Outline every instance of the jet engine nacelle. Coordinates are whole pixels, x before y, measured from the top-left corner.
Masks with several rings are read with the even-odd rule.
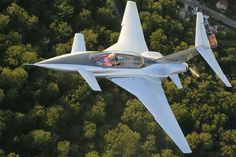
[[[161,77],[167,77],[173,74],[176,74],[186,72],[188,69],[188,64],[184,63],[169,64],[168,62],[168,64],[162,63],[156,63],[158,64],[154,64],[149,66],[145,68],[143,68],[144,71],[149,74],[155,75]]]
[[[186,63],[183,63],[179,64],[173,64],[175,65],[171,64],[175,67],[171,68],[172,73],[170,74],[175,74],[187,72],[189,68],[188,64]]]

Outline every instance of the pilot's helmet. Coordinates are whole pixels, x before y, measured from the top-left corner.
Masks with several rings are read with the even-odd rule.
[[[115,53],[112,53],[108,55],[108,59],[111,60],[115,59],[116,55]]]

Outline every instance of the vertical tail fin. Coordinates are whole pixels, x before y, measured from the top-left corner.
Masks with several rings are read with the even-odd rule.
[[[227,87],[232,87],[230,83],[223,72],[218,63],[216,59],[212,50],[211,50],[209,42],[207,37],[206,30],[204,24],[203,16],[202,12],[198,12],[197,14],[196,27],[195,44],[196,49],[197,49],[200,54],[209,65],[216,74],[224,83]]]
[[[84,39],[84,35],[80,33],[76,33],[74,37],[73,43],[71,51],[71,53],[74,53],[80,51],[86,51],[85,43]]]

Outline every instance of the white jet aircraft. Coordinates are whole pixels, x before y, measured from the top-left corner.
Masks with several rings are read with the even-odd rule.
[[[77,72],[83,77],[91,88],[95,91],[102,91],[96,79],[96,77],[106,78],[136,96],[140,100],[153,116],[157,122],[165,131],[168,135],[175,143],[183,153],[191,153],[191,150],[179,125],[170,107],[162,87],[162,80],[168,77],[175,83],[178,88],[182,88],[182,86],[178,74],[188,71],[188,66],[185,62],[199,54],[200,54],[227,87],[231,87],[230,83],[222,71],[210,47],[203,21],[203,14],[200,12],[197,13],[196,28],[195,47],[190,48],[182,51],[165,56],[162,55],[158,52],[153,52],[148,50],[144,37],[138,12],[137,7],[135,2],[129,1],[128,0],[122,22],[120,35],[117,43],[106,49],[102,52],[92,51],[86,51],[86,49],[83,35],[79,33],[75,34],[71,52],[72,53],[59,56],[43,61],[31,65],[55,70]]]

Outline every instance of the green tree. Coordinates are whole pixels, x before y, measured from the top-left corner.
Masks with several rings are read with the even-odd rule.
[[[84,124],[84,136],[87,138],[91,138],[95,136],[96,132],[96,124],[88,121],[85,121]]]
[[[63,18],[64,17],[71,17],[74,12],[74,10],[73,6],[69,4],[69,0],[58,0],[60,1],[56,1],[56,3],[54,5],[57,11],[59,16]]]
[[[192,133],[187,135],[187,141],[188,141],[190,146],[193,151],[195,150],[204,151],[211,150],[213,146],[213,141],[212,136],[211,134],[202,132],[203,133],[198,134],[195,132]]]
[[[22,24],[26,26],[27,26],[28,29],[30,29],[30,27],[35,26],[38,22],[38,18],[36,16],[32,16],[28,15],[27,11],[15,3],[13,3],[7,8],[7,12],[11,18],[15,18],[14,17]]]
[[[99,157],[99,156],[98,152],[94,151],[90,151],[92,152],[88,152],[85,157]]]
[[[63,21],[56,21],[52,23],[51,23],[49,27],[52,29],[55,37],[56,41],[63,41],[63,39],[70,37],[72,34],[72,29],[71,27],[67,22]]]
[[[20,155],[12,152],[10,153],[5,157],[20,157]]]
[[[105,26],[110,27],[116,26],[118,23],[115,21],[117,21],[116,18],[118,18],[114,16],[112,10],[106,7],[101,7],[103,8],[99,8],[97,12],[98,22],[105,25]]]
[[[1,149],[0,150],[0,156],[5,156],[5,152]]]
[[[18,45],[12,46],[7,49],[6,54],[5,61],[8,66],[15,67],[21,66],[23,64],[29,63],[33,63],[37,61],[38,56],[36,52],[33,51],[31,45],[24,45],[20,44]]]
[[[221,149],[220,147],[221,154],[222,156],[231,157],[236,155],[236,130],[229,130],[225,131],[221,136],[220,145]]]
[[[49,155],[49,149],[50,151],[54,143],[53,137],[51,132],[50,131],[46,131],[41,129],[39,130],[33,130],[30,134],[34,141],[33,142],[33,147],[36,153],[38,153],[42,155]]]
[[[57,144],[58,157],[68,157],[70,152],[70,142],[65,140],[63,141],[59,141]]]
[[[47,109],[46,114],[47,120],[45,122],[48,126],[53,127],[57,126],[56,125],[60,120],[61,115],[63,111],[63,108],[61,106],[57,105],[53,106],[51,106],[51,107]]]
[[[136,99],[135,99],[127,102],[126,105],[128,107],[125,107],[121,120],[125,123],[126,123],[133,128],[133,129],[143,133],[143,134],[155,132],[157,128],[155,124],[156,123],[153,118],[152,116],[143,105],[141,102]]]
[[[71,49],[71,42],[69,43],[59,43],[54,46],[54,49],[56,56],[64,54],[70,53]]]
[[[9,47],[10,45],[12,46],[16,46],[16,49],[18,45],[20,47],[24,46],[20,44],[22,44],[22,40],[23,40],[22,34],[21,34],[18,32],[11,31],[7,34],[6,39],[6,45],[9,45],[8,47],[9,50],[11,47]],[[27,49],[30,50],[32,49]],[[29,44],[28,46],[30,46]]]
[[[128,126],[121,123],[119,123],[114,129],[109,131],[105,136],[106,146],[106,150],[105,154],[109,156],[122,156],[126,157],[133,156],[136,154],[138,154],[140,146],[140,141],[141,137],[140,137],[139,133],[136,132],[131,130]]]
[[[97,122],[103,122],[105,119],[106,114],[105,111],[105,104],[104,100],[98,100],[95,105],[92,106],[91,111],[89,111],[89,115],[90,113],[89,117],[92,121]]]
[[[161,157],[179,157],[176,155],[174,155],[172,150],[168,149],[165,149],[161,151]]]
[[[90,10],[83,8],[79,14],[78,15],[76,19],[78,22],[77,24],[79,28],[86,28],[91,26],[92,23],[93,25],[93,21],[94,22],[91,14],[92,14]]]
[[[28,75],[26,71],[22,68],[18,67],[20,68],[17,68],[13,70],[11,70],[7,68],[3,68],[1,74],[0,82],[1,82],[3,87],[7,89],[11,88],[18,89],[22,88],[24,84],[25,83],[26,83]]]
[[[151,34],[150,39],[150,46],[152,50],[154,50],[159,51],[164,53],[167,52],[168,48],[165,46],[168,44],[168,40],[167,37],[162,29],[159,29],[155,31]]]
[[[6,27],[8,24],[10,20],[9,16],[8,15],[0,14],[0,30]]]
[[[155,135],[149,134],[151,135],[148,135],[145,141],[142,146],[142,148],[145,153],[146,154],[148,154],[145,156],[150,156],[151,154],[156,152],[157,150],[156,143],[156,139]]]
[[[97,42],[98,34],[95,32],[93,32],[95,31],[90,29],[86,29],[81,32],[82,33],[83,33],[85,37],[86,44],[86,48],[89,50],[94,50],[98,41]]]
[[[2,138],[2,134],[6,127],[6,126],[3,120],[3,117],[0,117],[1,118],[0,121],[1,119],[0,124],[0,140]]]
[[[0,104],[2,102],[5,95],[4,92],[4,90],[0,89]]]

